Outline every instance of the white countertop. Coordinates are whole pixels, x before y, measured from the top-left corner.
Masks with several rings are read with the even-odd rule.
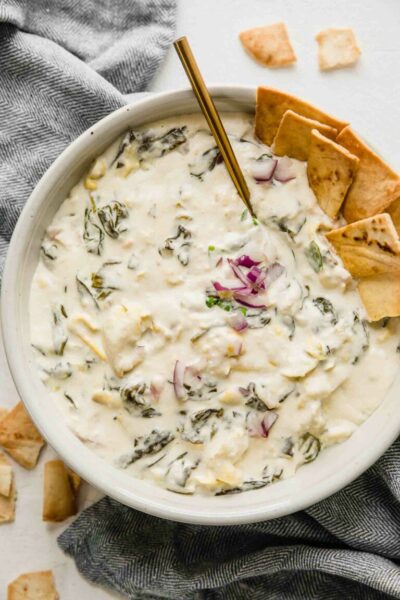
[[[397,139],[400,120],[400,9],[398,0],[337,0],[326,2],[319,0],[277,0],[271,3],[264,0],[179,0],[177,36],[187,35],[207,83],[237,83],[253,85],[266,84],[288,90],[351,122],[362,135],[373,143],[395,168],[400,168],[400,145]],[[56,545],[56,538],[67,524],[51,525],[41,522],[43,463],[53,456],[52,450],[46,448],[35,471],[29,472],[16,466],[18,497],[16,521],[0,527],[0,599],[6,598],[6,584],[21,573],[32,570],[53,569],[62,600],[104,600],[117,597],[86,582],[78,573],[72,560],[66,558]],[[255,26],[282,21],[287,23],[291,39],[298,57],[298,64],[291,68],[276,70],[265,69],[252,61],[244,52],[237,38],[239,31]],[[333,26],[354,28],[363,54],[356,68],[321,74],[317,67],[315,34],[322,29]],[[153,82],[151,90],[160,91],[186,85],[186,80],[175,53],[171,50],[165,63]],[[3,348],[0,344],[0,406],[14,406],[18,398],[6,365]],[[81,506],[88,506],[99,496],[94,490],[85,485],[81,495]]]

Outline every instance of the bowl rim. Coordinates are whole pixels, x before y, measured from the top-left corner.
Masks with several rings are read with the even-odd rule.
[[[347,485],[373,464],[394,441],[400,432],[400,413],[390,415],[385,430],[363,454],[348,462],[341,471],[317,482],[297,495],[266,507],[261,504],[257,508],[246,507],[244,501],[242,509],[218,514],[205,510],[176,507],[173,501],[156,500],[158,486],[153,499],[139,498],[134,489],[127,490],[123,485],[118,485],[117,469],[108,464],[77,440],[66,448],[55,424],[49,423],[31,388],[22,351],[22,343],[15,324],[18,320],[17,299],[20,294],[19,271],[24,259],[23,241],[29,233],[34,214],[50,190],[51,182],[59,170],[74,155],[81,152],[93,138],[93,132],[102,131],[104,127],[118,121],[123,114],[130,111],[134,112],[147,105],[154,105],[191,94],[189,86],[168,91],[149,95],[122,107],[98,121],[79,136],[60,154],[43,175],[24,206],[13,233],[6,259],[1,289],[1,322],[6,357],[15,386],[33,420],[44,437],[66,463],[79,473],[90,484],[124,504],[161,518],[190,523],[213,525],[226,525],[255,522],[280,517],[306,508],[324,499]],[[255,95],[256,86],[218,85],[209,85],[211,94],[233,100],[234,95]],[[100,464],[101,460],[101,474],[96,469]]]

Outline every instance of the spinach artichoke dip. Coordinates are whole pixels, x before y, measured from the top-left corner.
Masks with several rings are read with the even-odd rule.
[[[345,223],[342,217],[335,221],[324,213],[308,183],[307,162],[276,155],[253,134],[254,118],[248,114],[226,113],[222,118],[247,181],[257,218],[252,218],[239,199],[202,116],[194,114],[167,119],[129,132],[100,156],[62,204],[43,238],[40,260],[33,279],[30,301],[31,340],[40,376],[73,432],[100,456],[132,474],[178,493],[222,495],[257,489],[293,475],[298,467],[316,459],[322,449],[346,439],[379,406],[399,366],[396,352],[398,324],[394,319],[369,324],[354,280],[324,235]]]

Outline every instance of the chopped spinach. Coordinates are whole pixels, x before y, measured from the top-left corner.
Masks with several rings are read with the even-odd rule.
[[[163,256],[166,252],[170,253],[175,254],[182,266],[187,266],[189,262],[189,253],[191,242],[189,241],[191,237],[191,232],[180,224],[178,227],[176,235],[166,239],[163,245],[159,250],[160,255]]]
[[[317,273],[321,271],[323,267],[323,258],[320,249],[318,245],[315,241],[311,241],[311,242],[304,252],[307,259],[309,263],[313,270]]]
[[[62,319],[63,317],[60,309],[53,310],[53,338],[54,352],[58,355],[63,356],[64,352],[68,339],[68,337],[65,331]]]
[[[152,407],[148,407],[150,408],[145,408],[141,413],[141,417],[146,418],[151,418],[159,416],[162,414]]]
[[[298,448],[299,452],[303,455],[305,464],[314,461],[317,457],[321,449],[321,444],[318,438],[308,432],[303,435],[299,438]]]
[[[40,249],[44,256],[48,259],[52,261],[57,259],[57,254],[58,248],[56,244],[52,244],[43,242],[43,243]]]
[[[202,181],[205,174],[214,170],[215,166],[223,162],[222,156],[217,146],[213,146],[207,150],[202,154],[200,162],[200,166],[197,168],[197,172],[191,171],[190,174],[195,177]]]
[[[323,297],[318,297],[313,299],[313,303],[323,315],[331,315],[331,323],[336,326],[338,319],[332,303],[331,301]]]
[[[84,215],[84,227],[83,238],[88,252],[94,254],[101,255],[103,247],[104,237],[104,233],[100,227],[94,221],[95,209],[86,208]]]
[[[77,276],[76,275],[76,280],[77,288],[79,295],[82,298],[89,298],[95,307],[96,308],[98,309],[99,307],[98,303],[95,297],[87,285]]]
[[[75,409],[77,408],[76,404],[73,399],[68,393],[64,392],[64,396],[68,401]]]
[[[152,455],[156,454],[173,441],[175,437],[170,431],[154,429],[147,437],[141,436],[134,439],[134,451],[131,453],[120,458],[119,463],[121,468],[128,468],[126,467],[147,455]]]
[[[267,412],[268,408],[264,401],[261,399],[257,393],[255,383],[250,382],[246,388],[240,388],[241,393],[246,399],[245,405],[254,410],[262,412]]]
[[[59,362],[54,367],[50,368],[44,368],[43,370],[50,376],[56,379],[63,380],[67,379],[71,377],[73,372],[72,369],[71,364],[68,362],[63,363]]]
[[[114,239],[117,239],[121,233],[125,232],[128,229],[120,222],[128,217],[128,212],[127,207],[115,200],[114,202],[97,209],[97,213],[101,224],[105,233],[110,237]]]

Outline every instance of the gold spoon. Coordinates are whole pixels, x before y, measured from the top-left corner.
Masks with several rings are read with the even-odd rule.
[[[192,52],[188,41],[186,37],[182,37],[174,42],[174,46],[185,70],[201,109],[206,119],[230,176],[242,200],[253,217],[255,216],[250,199],[250,193],[244,177],[237,160],[217,110],[207,88]]]

